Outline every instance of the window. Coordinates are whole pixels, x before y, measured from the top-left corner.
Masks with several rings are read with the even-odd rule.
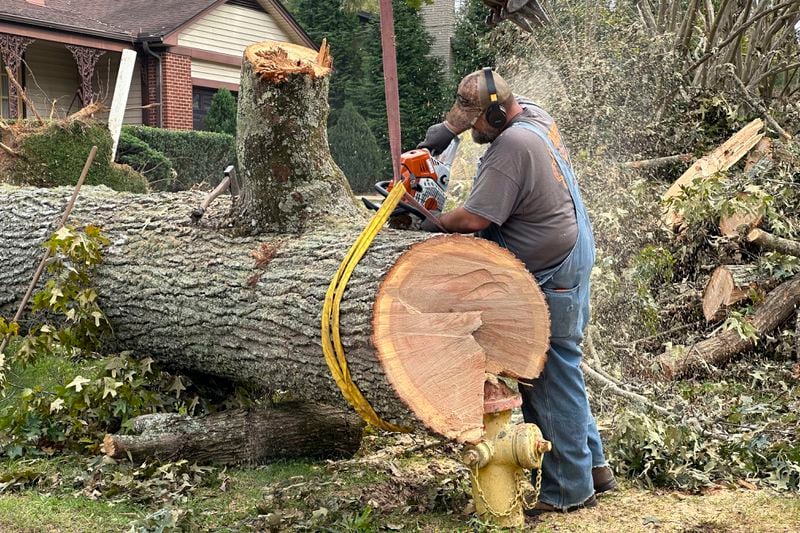
[[[193,89],[193,130],[204,130],[205,128],[204,120],[209,110],[214,94],[218,91],[216,89],[194,86]],[[238,93],[233,91],[232,92],[234,98],[238,98]]]
[[[10,118],[9,99],[9,81],[5,69],[4,63],[0,59],[0,118]]]

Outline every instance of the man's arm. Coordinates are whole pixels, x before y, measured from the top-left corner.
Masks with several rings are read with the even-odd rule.
[[[451,233],[474,233],[487,228],[492,222],[480,216],[469,212],[462,206],[441,215],[438,219],[441,224]]]

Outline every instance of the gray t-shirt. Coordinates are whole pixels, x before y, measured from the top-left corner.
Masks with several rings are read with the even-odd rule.
[[[565,259],[575,244],[578,231],[574,206],[565,179],[547,145],[538,135],[523,128],[508,126],[491,144],[484,155],[471,192],[464,206],[467,211],[487,219],[496,224],[509,249],[526,264],[529,271],[536,272],[557,264]],[[553,119],[541,107],[525,106],[523,112],[512,120],[512,124],[522,120],[532,123],[547,135],[568,162],[568,155]]]

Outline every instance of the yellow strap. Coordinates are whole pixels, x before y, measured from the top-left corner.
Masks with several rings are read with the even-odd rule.
[[[367,423],[377,428],[397,432],[408,432],[410,429],[390,424],[380,418],[352,380],[348,367],[340,337],[339,324],[340,305],[348,282],[354,270],[374,239],[404,195],[406,189],[398,183],[391,192],[349,250],[328,288],[323,306],[321,327],[322,347],[326,362],[334,379],[346,400]]]

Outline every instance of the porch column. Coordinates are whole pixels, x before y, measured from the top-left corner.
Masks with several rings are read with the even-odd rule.
[[[21,83],[20,67],[25,49],[35,40],[10,34],[0,33],[0,52],[4,65],[10,69],[17,81]],[[10,118],[19,118],[18,103],[19,97],[15,85],[9,81],[9,110]]]
[[[83,107],[92,102],[93,96],[93,76],[97,62],[106,52],[103,50],[75,45],[65,45],[67,49],[71,52],[77,64],[79,73],[81,79],[80,96]]]

